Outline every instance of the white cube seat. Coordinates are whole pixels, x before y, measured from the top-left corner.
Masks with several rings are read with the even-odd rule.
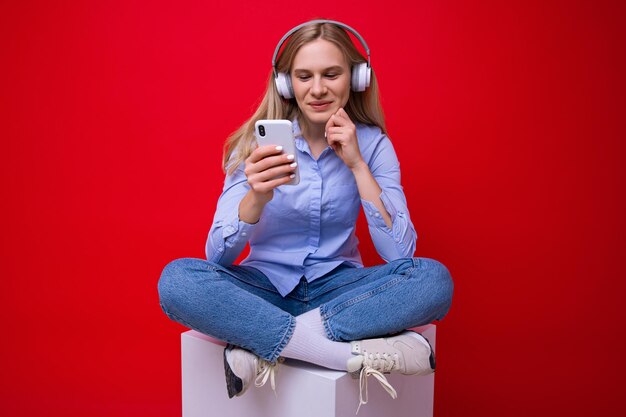
[[[223,367],[223,355],[224,343],[195,331],[181,333],[182,361],[183,417],[208,417],[212,416],[239,417],[350,417],[355,415],[359,402],[359,381],[346,372],[334,371],[299,361],[287,360],[279,366],[276,378],[276,394],[271,390],[269,381],[263,388],[252,387],[241,397],[228,398]],[[369,377],[369,403],[360,407],[358,417],[433,417],[434,374],[426,376],[409,376],[390,374],[386,376],[398,394],[398,399],[392,399],[373,377]],[[426,336],[435,350],[436,326],[432,324],[415,329]]]

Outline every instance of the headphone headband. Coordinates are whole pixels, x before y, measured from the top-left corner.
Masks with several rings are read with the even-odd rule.
[[[272,66],[275,77],[278,77],[278,73],[276,69],[276,59],[281,48],[284,42],[295,32],[301,28],[313,24],[330,23],[340,27],[348,31],[354,35],[361,43],[365,50],[367,55],[367,67],[370,68],[371,67],[370,56],[370,51],[368,45],[358,32],[349,26],[340,22],[331,20],[321,19],[317,19],[319,20],[314,20],[303,23],[293,28],[284,35],[280,40],[275,49],[272,59]]]

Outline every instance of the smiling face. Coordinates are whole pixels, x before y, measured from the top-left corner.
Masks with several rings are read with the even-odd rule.
[[[346,59],[339,48],[331,42],[321,39],[317,39],[302,46],[295,55],[292,66],[291,77],[295,98],[303,116],[309,125],[325,125],[329,118],[340,108],[345,106],[348,101],[350,94],[351,71]]]

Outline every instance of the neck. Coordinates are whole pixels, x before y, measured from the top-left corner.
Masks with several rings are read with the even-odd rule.
[[[299,118],[299,122],[303,136],[307,142],[319,142],[321,141],[326,142],[325,131],[325,125],[321,124],[311,124],[306,121],[303,117]]]

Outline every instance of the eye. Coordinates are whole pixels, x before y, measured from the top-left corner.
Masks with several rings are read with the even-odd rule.
[[[324,75],[327,77],[325,78],[333,79],[337,78],[339,74],[335,73],[328,73]]]
[[[299,74],[301,75],[297,75],[297,79],[301,81],[305,81],[309,79],[310,79],[310,75],[304,74]]]

